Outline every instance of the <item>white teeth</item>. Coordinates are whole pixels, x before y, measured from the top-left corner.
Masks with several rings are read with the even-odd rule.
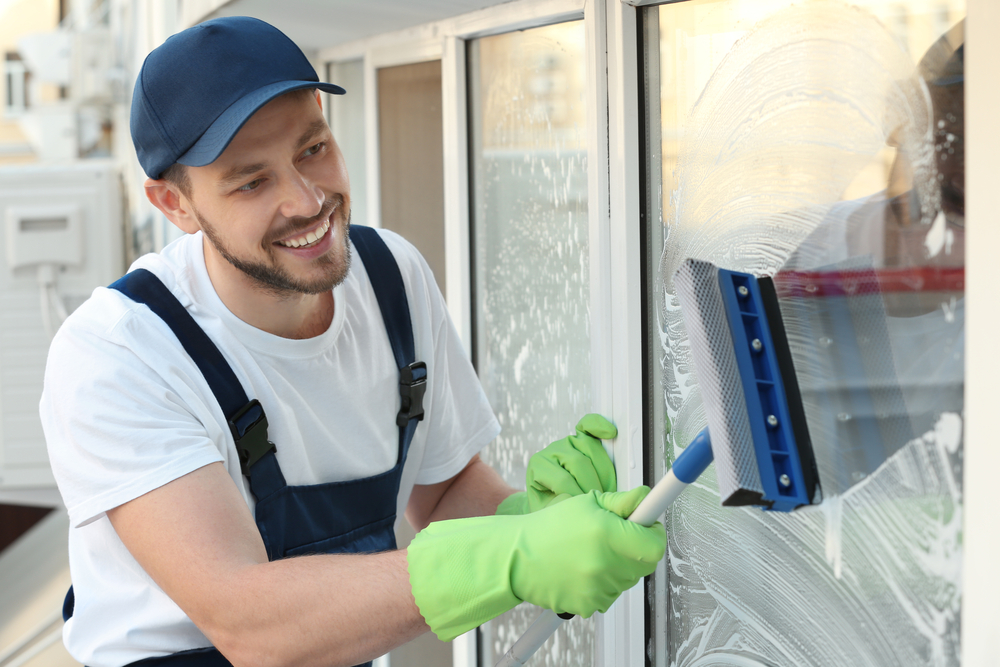
[[[287,247],[296,248],[312,244],[323,238],[330,227],[330,223],[328,219],[319,229],[310,232],[305,236],[280,242],[279,243]]]

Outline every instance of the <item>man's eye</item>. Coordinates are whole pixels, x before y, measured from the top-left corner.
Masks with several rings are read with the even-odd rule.
[[[237,189],[239,191],[248,192],[256,189],[261,183],[263,179],[256,179],[242,186]]]
[[[321,151],[324,146],[324,142],[320,142],[306,149],[304,154],[307,156],[315,154]]]

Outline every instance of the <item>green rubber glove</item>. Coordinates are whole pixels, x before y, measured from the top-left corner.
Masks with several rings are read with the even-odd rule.
[[[614,465],[602,446],[601,439],[610,439],[617,436],[617,427],[598,414],[588,414],[578,422],[575,434],[554,442],[530,458],[526,475],[526,491],[513,494],[499,505],[496,514],[521,514],[538,511],[553,503],[594,490],[601,492],[613,492],[617,490]]]
[[[480,517],[436,522],[419,532],[408,548],[408,565],[412,594],[425,621],[440,639],[446,642],[525,601],[561,613],[568,612],[585,617],[607,610],[617,597],[653,571],[665,552],[666,538],[662,524],[647,527],[625,520],[650,490],[646,486],[624,493],[589,493],[572,497],[538,512],[521,515]]]
[[[498,505],[496,512],[497,515],[515,515],[526,514],[531,512],[528,501],[528,497],[526,492],[522,491],[513,494],[509,496]]]

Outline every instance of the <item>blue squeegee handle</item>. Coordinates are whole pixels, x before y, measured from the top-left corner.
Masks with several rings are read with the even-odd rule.
[[[695,481],[714,459],[708,429],[704,428],[676,459],[671,468],[655,486],[628,518],[631,521],[650,527],[664,512],[689,484]],[[497,663],[495,667],[522,667],[541,646],[572,614],[559,615],[550,610],[545,610]]]

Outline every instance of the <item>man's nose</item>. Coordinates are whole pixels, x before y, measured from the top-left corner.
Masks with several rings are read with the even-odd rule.
[[[324,190],[298,172],[294,172],[286,178],[282,193],[283,197],[280,211],[283,216],[287,218],[303,217],[308,218],[316,216],[321,212],[325,199]]]

